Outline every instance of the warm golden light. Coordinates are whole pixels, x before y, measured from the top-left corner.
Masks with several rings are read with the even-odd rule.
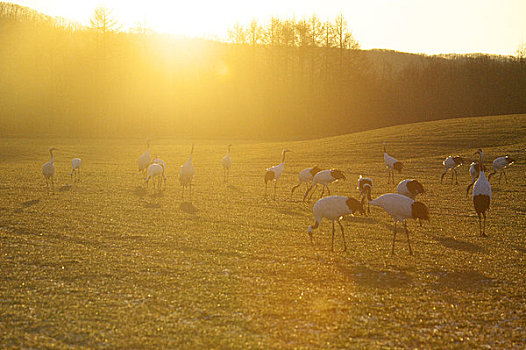
[[[333,19],[341,12],[349,22],[354,35],[364,49],[378,48],[419,53],[457,53],[478,52],[500,54],[514,54],[518,46],[526,40],[526,22],[521,18],[526,11],[526,2],[519,0],[492,1],[488,0],[446,0],[438,2],[429,0],[378,0],[372,1],[344,0],[322,2],[294,0],[282,1],[273,0],[258,2],[233,0],[219,1],[194,1],[188,2],[155,0],[147,1],[107,0],[92,1],[88,0],[73,1],[61,0],[42,1],[36,0],[12,0],[11,2],[30,7],[51,15],[67,17],[87,25],[97,5],[111,9],[125,30],[135,27],[139,22],[156,31],[180,35],[220,39],[225,39],[228,29],[237,23],[246,25],[255,18],[261,23],[267,23],[272,16],[297,19],[315,14],[322,19]]]

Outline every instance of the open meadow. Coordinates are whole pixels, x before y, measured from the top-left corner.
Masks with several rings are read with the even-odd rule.
[[[151,138],[151,153],[165,160],[167,179],[163,192],[155,193],[137,170],[137,159],[146,149],[144,139],[0,138],[0,347],[11,348],[328,348],[526,348],[526,115],[455,119],[405,125],[316,140],[270,143],[235,141],[193,141]],[[394,257],[391,253],[393,220],[381,209],[372,207],[370,216],[350,216],[343,219],[348,249],[344,253],[341,237],[337,228],[334,253],[330,249],[331,222],[325,219],[314,233],[314,246],[309,241],[306,228],[314,222],[312,212],[313,201],[302,203],[303,186],[290,197],[291,187],[298,183],[298,171],[313,166],[344,169],[347,180],[331,184],[331,194],[358,196],[357,179],[360,174],[374,178],[373,198],[396,189],[388,183],[381,142],[386,141],[388,153],[405,163],[403,174],[395,174],[395,183],[408,177],[420,180],[427,192],[418,198],[430,208],[431,220],[421,227],[413,220],[408,221],[414,256],[409,255],[405,236],[399,225]],[[488,169],[495,157],[508,154],[517,160],[507,171],[508,183],[492,178],[493,196],[486,229],[489,238],[480,237],[472,199],[464,193],[471,179],[467,171],[477,149],[482,147]],[[264,170],[280,162],[282,148],[289,148],[283,174],[277,185],[277,201],[264,197]],[[193,143],[195,172],[192,201],[182,199],[177,176],[180,166],[187,160]],[[459,168],[459,185],[451,184],[449,173],[441,186],[442,160],[449,155],[462,155],[467,163]],[[49,160],[48,148],[55,148],[56,181],[54,195],[47,192],[40,167]],[[232,142],[232,168],[228,184],[224,184],[221,161]],[[81,181],[73,183],[69,176],[72,157],[82,158]]]

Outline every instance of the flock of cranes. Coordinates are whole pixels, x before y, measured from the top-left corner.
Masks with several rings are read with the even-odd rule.
[[[398,221],[404,226],[410,254],[413,254],[410,242],[406,219],[429,220],[429,210],[425,204],[416,200],[417,195],[425,193],[423,185],[415,179],[403,179],[397,186],[397,193],[386,193],[372,200],[373,182],[372,178],[359,175],[357,188],[360,194],[360,201],[349,196],[330,195],[329,183],[346,179],[344,172],[337,169],[323,170],[316,166],[299,171],[299,183],[292,188],[291,197],[299,186],[306,183],[306,190],[303,196],[303,201],[311,198],[318,184],[322,186],[320,198],[313,206],[314,225],[309,225],[307,231],[312,243],[313,238],[313,230],[319,227],[323,218],[332,221],[332,235],[331,250],[334,250],[335,221],[340,227],[345,251],[347,249],[344,230],[341,220],[345,215],[366,214],[365,205],[367,203],[367,213],[370,213],[370,205],[382,208],[391,216],[394,222],[393,239],[391,252],[393,255],[397,231],[396,228]],[[507,183],[505,168],[514,163],[514,159],[506,155],[495,159],[493,163],[493,171],[486,179],[483,153],[480,148],[474,155],[479,155],[479,162],[472,162],[469,171],[472,181],[466,189],[466,195],[473,187],[472,196],[474,208],[478,216],[480,235],[485,237],[486,213],[490,206],[492,195],[490,180],[493,175],[500,171],[499,183],[503,175]],[[154,189],[161,189],[162,183],[166,181],[166,164],[162,159],[151,156],[149,139],[147,143],[147,149],[138,159],[138,171],[142,173],[147,186],[151,179]],[[182,197],[184,201],[184,192],[188,188],[190,200],[192,195],[192,182],[194,174],[194,167],[192,161],[194,146],[193,144],[188,160],[181,166],[178,177],[182,190]],[[264,177],[266,198],[268,183],[274,181],[273,199],[275,199],[277,184],[283,172],[286,154],[292,150],[283,149],[281,163],[267,169]],[[449,156],[443,162],[445,169],[441,176],[441,184],[448,171],[452,172],[451,183],[455,179],[458,185],[458,176],[457,169],[465,162],[461,156]],[[404,164],[388,154],[384,141],[383,146],[385,164],[388,170],[388,183],[394,183],[394,170],[401,174]],[[51,147],[49,151],[51,159],[42,166],[42,173],[46,181],[46,185],[54,190],[54,153],[58,149]],[[232,164],[231,153],[231,145],[229,144],[227,153],[222,159],[224,181],[227,181]],[[70,176],[76,181],[80,180],[81,158],[73,158]],[[328,197],[323,197],[326,188]]]

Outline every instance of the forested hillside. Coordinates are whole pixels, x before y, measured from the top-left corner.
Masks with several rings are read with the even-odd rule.
[[[125,32],[94,25],[88,27],[40,14],[30,9],[0,2],[0,136],[64,135],[69,136],[169,136],[191,138],[298,139],[335,135],[396,124],[453,117],[521,113],[526,112],[526,60],[513,57],[480,55],[442,56],[413,55],[381,50],[361,50],[348,25],[341,16],[332,22],[322,22],[315,17],[299,21],[274,18],[268,25],[252,25],[248,28],[233,27],[229,43],[200,39],[176,37],[141,29]]]

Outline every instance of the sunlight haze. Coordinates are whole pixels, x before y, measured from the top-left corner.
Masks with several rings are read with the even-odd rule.
[[[254,19],[265,24],[273,15],[283,19],[309,17],[315,14],[322,19],[332,19],[341,13],[345,16],[354,35],[363,49],[381,48],[407,52],[432,54],[441,53],[482,53],[514,55],[520,44],[526,41],[526,23],[521,17],[526,11],[526,2],[519,0],[467,0],[461,1],[447,0],[443,1],[407,0],[343,1],[328,0],[323,2],[292,0],[282,1],[272,0],[261,2],[229,0],[221,2],[213,1],[171,2],[167,1],[81,0],[77,1],[57,0],[21,0],[8,2],[30,7],[49,15],[66,17],[87,25],[96,7],[101,5],[111,9],[121,25],[121,30],[127,30],[141,23],[156,31],[188,36],[194,36],[225,41],[228,29],[238,23],[245,25]]]

